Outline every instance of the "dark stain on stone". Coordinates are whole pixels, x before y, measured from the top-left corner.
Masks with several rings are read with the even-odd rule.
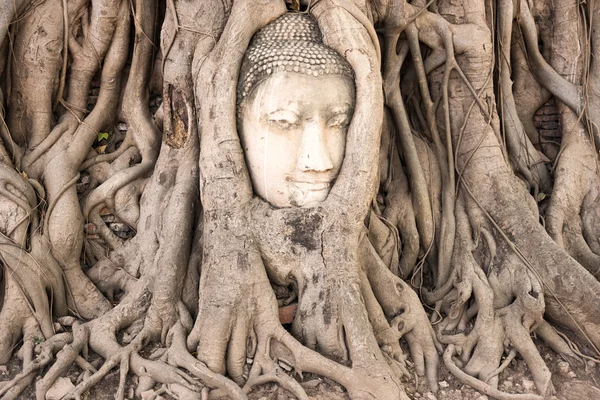
[[[164,186],[167,180],[166,174],[163,172],[162,171],[159,175],[159,184]]]
[[[329,325],[331,324],[332,314],[332,307],[330,293],[330,289],[328,288],[325,293],[325,297],[323,307],[323,321],[325,325]]]
[[[184,146],[188,137],[188,122],[189,118],[187,110],[187,103],[183,94],[172,86],[170,85],[166,93],[165,102],[170,105],[169,124],[166,124],[164,131],[165,136],[165,140],[170,146],[178,149]]]
[[[318,248],[320,239],[319,239],[317,234],[320,230],[323,219],[321,215],[316,213],[311,213],[309,214],[300,215],[286,221],[286,224],[292,228],[292,232],[288,237],[293,244],[301,246],[309,250],[315,250]]]
[[[240,252],[239,254],[238,252],[237,262],[237,266],[240,270],[244,271],[248,270],[249,266],[249,264],[248,255],[244,252]]]
[[[313,284],[317,284],[319,282],[319,278],[318,274],[314,273],[312,277],[312,282]]]
[[[307,315],[306,311],[301,309],[297,314],[298,320],[301,324],[305,319]]]

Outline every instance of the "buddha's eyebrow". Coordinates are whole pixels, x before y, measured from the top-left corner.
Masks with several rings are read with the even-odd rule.
[[[298,116],[294,109],[292,110],[288,108],[282,108],[280,107],[266,114],[270,117],[276,115],[283,115],[287,116],[292,115],[293,117],[297,117]]]
[[[268,114],[271,114],[276,112],[285,111],[290,111],[296,113],[298,113],[300,106],[301,105],[294,101],[291,101],[283,105],[281,104],[274,104],[273,110],[268,107]]]
[[[278,107],[274,109],[265,114],[269,117],[270,117],[274,115],[293,115],[294,117],[298,117],[298,111],[296,108],[286,107]]]
[[[332,114],[349,113],[353,111],[353,106],[349,103],[342,103],[342,104],[332,107],[331,112]]]

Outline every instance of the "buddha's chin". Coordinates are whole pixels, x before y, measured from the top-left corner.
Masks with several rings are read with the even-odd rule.
[[[315,206],[325,201],[329,193],[330,189],[330,185],[324,186],[320,184],[313,187],[297,188],[290,193],[290,202],[293,206],[300,207],[310,207]]]

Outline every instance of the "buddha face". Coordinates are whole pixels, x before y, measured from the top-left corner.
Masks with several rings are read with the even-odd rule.
[[[255,193],[275,207],[312,206],[325,200],[340,169],[344,155],[347,129],[352,117],[354,104],[354,84],[349,78],[339,75],[322,75],[315,77],[299,73],[280,71],[258,84],[248,98],[242,103],[239,117],[240,135]]]

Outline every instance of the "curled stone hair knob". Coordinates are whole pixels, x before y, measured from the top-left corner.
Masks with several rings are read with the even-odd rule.
[[[246,52],[241,68],[237,91],[238,105],[251,93],[256,84],[272,74],[279,71],[295,72],[311,76],[317,76],[325,74],[337,74],[353,79],[353,70],[345,58],[324,44],[316,21],[309,14],[289,13],[280,17],[256,33],[253,38]]]

